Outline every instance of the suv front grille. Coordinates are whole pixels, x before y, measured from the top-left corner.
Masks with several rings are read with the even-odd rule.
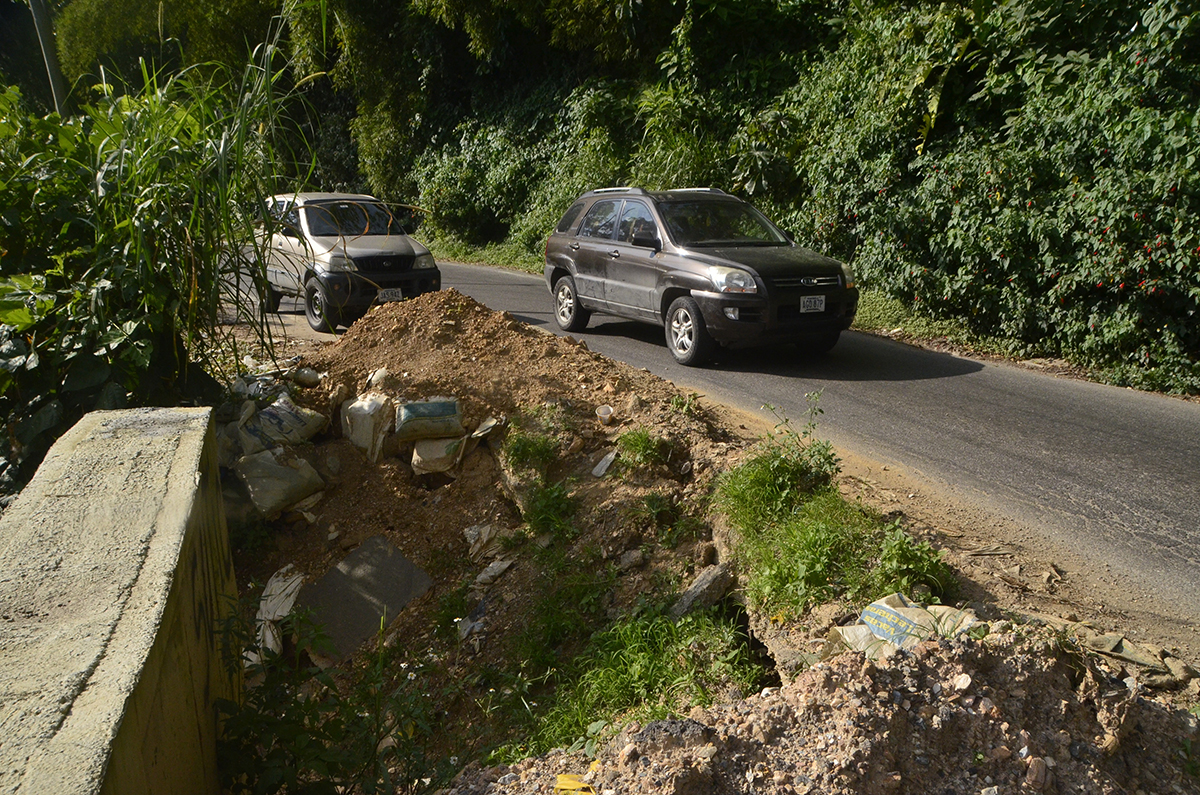
[[[841,286],[841,278],[835,275],[831,276],[806,276],[795,276],[775,277],[769,280],[770,285],[784,289],[795,289],[837,287]]]
[[[375,255],[354,257],[354,264],[360,272],[387,273],[398,273],[410,271],[415,257],[412,255]]]

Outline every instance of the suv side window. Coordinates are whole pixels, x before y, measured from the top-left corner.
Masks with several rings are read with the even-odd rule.
[[[657,236],[657,227],[648,207],[643,202],[627,201],[623,210],[618,228],[618,238],[619,242],[632,243],[634,235],[646,235]]]
[[[595,203],[585,217],[578,235],[585,237],[593,237],[611,239],[615,228],[620,201],[606,200]]]
[[[558,224],[556,228],[556,233],[568,233],[574,225],[580,214],[584,206],[584,202],[578,202],[570,207]]]

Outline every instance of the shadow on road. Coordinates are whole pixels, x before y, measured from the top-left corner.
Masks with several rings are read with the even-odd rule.
[[[808,357],[798,346],[782,345],[735,350],[721,349],[708,369],[728,373],[751,373],[834,381],[895,382],[950,378],[972,374],[984,369],[982,363],[942,353],[917,348],[880,337],[854,332],[844,332],[836,348],[824,356]],[[585,340],[595,337],[635,339],[661,349],[664,357],[670,358],[661,329],[641,323],[605,320],[577,336]]]

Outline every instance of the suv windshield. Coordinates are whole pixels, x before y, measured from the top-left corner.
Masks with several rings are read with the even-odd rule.
[[[789,241],[767,218],[748,205],[739,202],[706,200],[702,201],[678,201],[660,202],[658,206],[664,221],[676,243],[680,245],[704,247],[757,245],[762,246],[788,245]]]
[[[345,200],[337,200],[306,204],[303,209],[309,230],[314,237],[335,236],[349,236],[405,234],[398,217],[382,204]]]

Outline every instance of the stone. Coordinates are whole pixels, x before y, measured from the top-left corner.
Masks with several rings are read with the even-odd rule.
[[[645,553],[640,549],[628,550],[621,555],[618,562],[618,567],[619,571],[624,572],[641,567],[645,562]]]
[[[690,586],[680,597],[672,607],[669,614],[672,619],[678,619],[695,609],[712,606],[726,596],[735,584],[735,578],[731,568],[724,564],[720,564],[704,568]]]
[[[433,583],[428,575],[405,558],[392,543],[382,536],[372,536],[314,583],[304,586],[297,600],[297,605],[312,610],[315,623],[323,625],[330,642],[329,656],[321,655],[315,662],[328,665],[339,661],[352,653],[365,641],[378,632],[382,621],[390,622],[407,603],[425,593]]]
[[[1035,791],[1042,791],[1047,785],[1049,773],[1048,767],[1044,759],[1040,757],[1032,757],[1029,762],[1024,783],[1026,786]]]

